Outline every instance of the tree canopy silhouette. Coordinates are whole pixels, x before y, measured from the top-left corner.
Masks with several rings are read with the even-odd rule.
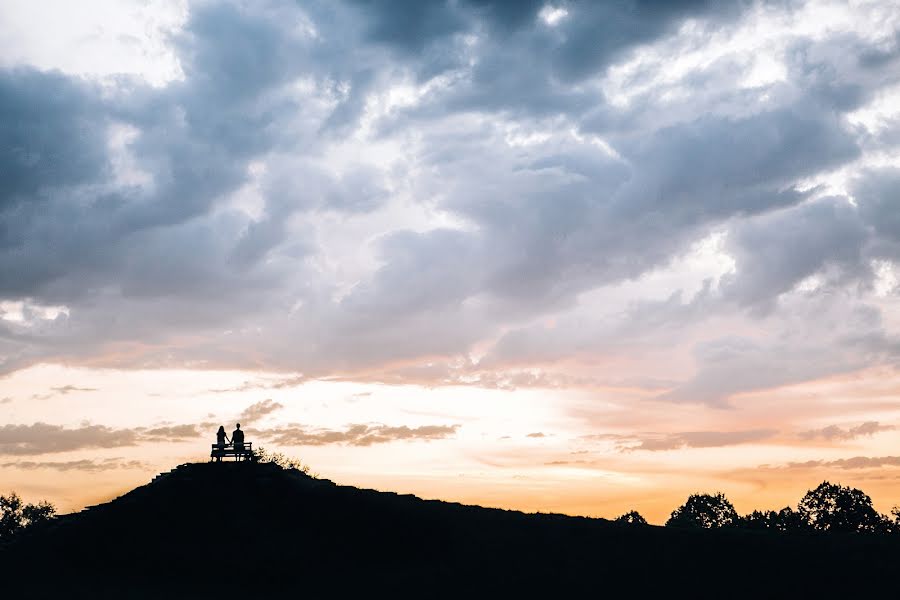
[[[707,494],[691,494],[686,503],[672,512],[665,526],[676,527],[714,529],[733,526],[738,523],[739,517],[731,502],[727,500],[723,493],[719,492],[713,495]]]
[[[647,525],[648,523],[646,519],[636,510],[632,510],[625,513],[616,518],[615,522],[637,525]]]
[[[824,481],[819,486],[807,492],[798,504],[798,512],[812,529],[820,531],[874,532],[884,532],[890,529],[889,521],[874,509],[871,498],[861,490]]]
[[[13,492],[8,496],[0,496],[0,539],[5,539],[31,526],[48,521],[55,516],[56,510],[54,506],[48,502],[42,501],[37,504],[24,503],[17,493]]]
[[[758,530],[791,531],[800,531],[808,528],[808,524],[803,515],[789,507],[785,507],[778,511],[769,510],[765,511],[755,510],[751,513],[742,517],[739,524],[742,528]]]

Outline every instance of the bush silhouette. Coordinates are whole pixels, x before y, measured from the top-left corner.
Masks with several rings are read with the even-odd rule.
[[[807,492],[798,505],[798,512],[812,529],[820,531],[874,532],[887,532],[890,528],[890,521],[873,508],[871,498],[861,490],[824,481],[819,486]]]
[[[666,523],[666,527],[676,527],[714,529],[735,526],[740,519],[733,506],[723,493],[719,492],[714,495],[706,494],[691,494],[685,504],[671,512],[670,518]]]
[[[272,463],[286,469],[295,469],[311,477],[315,478],[319,477],[318,473],[311,471],[311,467],[307,464],[303,463],[302,460],[288,456],[280,452],[268,452],[264,447],[260,447],[253,451],[254,461],[261,463]]]
[[[621,515],[614,520],[616,522],[629,524],[636,525],[646,525],[648,524],[646,520],[637,510],[632,510]]]
[[[0,539],[6,539],[29,527],[49,521],[55,516],[56,510],[54,506],[46,501],[42,501],[37,504],[27,504],[13,491],[9,496],[0,496]]]

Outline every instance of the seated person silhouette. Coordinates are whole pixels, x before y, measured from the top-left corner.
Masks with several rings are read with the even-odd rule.
[[[217,437],[216,448],[218,450],[224,450],[226,446],[230,442],[227,437],[224,426],[220,426],[217,432],[216,437]],[[221,461],[221,455],[216,457],[217,462]]]
[[[233,447],[235,451],[244,451],[244,434],[240,428],[240,424],[238,423],[235,430],[232,435],[232,439]]]

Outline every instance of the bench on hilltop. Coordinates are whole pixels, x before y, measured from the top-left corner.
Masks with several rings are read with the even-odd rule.
[[[219,462],[224,458],[233,457],[235,461],[255,461],[255,456],[252,449],[252,443],[244,443],[236,446],[232,442],[224,445],[212,444],[210,459]]]

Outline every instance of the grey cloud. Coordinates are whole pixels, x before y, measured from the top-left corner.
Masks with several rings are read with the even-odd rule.
[[[461,31],[465,26],[465,19],[449,2],[418,2],[414,0],[407,0],[390,5],[364,0],[354,0],[350,3],[358,5],[362,12],[367,36],[373,41],[385,43],[405,52],[418,53],[435,40]]]
[[[695,351],[699,368],[693,377],[670,391],[660,395],[659,399],[677,402],[700,403],[718,406],[727,406],[729,398],[736,394],[809,380],[821,375],[843,369],[849,371],[861,364],[840,365],[832,360],[832,364],[818,363],[810,360],[812,348],[786,345],[768,347],[750,339],[738,338],[724,338],[702,344]]]
[[[107,118],[99,107],[98,90],[61,75],[24,69],[0,71],[0,113],[3,117],[0,127],[5,141],[0,154],[0,170],[3,174],[3,182],[0,186],[0,268],[7,275],[0,280],[0,293],[14,296],[33,294],[42,283],[66,273],[66,263],[75,258],[67,253],[66,236],[61,231],[62,221],[72,218],[77,210],[70,206],[58,206],[55,201],[62,193],[75,194],[83,186],[101,181],[108,174],[109,162],[106,151]],[[50,221],[38,231],[30,225],[37,221]]]
[[[429,425],[416,427],[357,424],[353,424],[342,430],[332,430],[310,429],[298,426],[258,431],[258,436],[280,445],[301,445],[318,446],[332,444],[339,444],[353,446],[368,446],[406,440],[431,440],[444,439],[453,435],[460,425]]]
[[[345,380],[390,384],[475,387],[490,389],[509,390],[534,388],[547,389],[610,387],[644,387],[650,389],[671,387],[674,383],[644,378],[627,379],[605,378],[570,375],[563,372],[537,371],[528,369],[504,368],[483,359],[477,363],[458,360],[409,365],[404,367],[380,370],[370,373],[354,373]],[[331,380],[344,380],[344,377],[332,377]]]
[[[829,198],[744,222],[736,226],[729,237],[728,244],[737,264],[737,273],[726,278],[724,295],[746,305],[762,304],[766,310],[771,309],[771,303],[781,294],[788,291],[805,278],[817,274],[830,267],[838,269],[838,276],[852,278],[865,277],[867,269],[863,262],[863,248],[869,236],[856,208],[845,198]]]
[[[478,367],[487,371],[502,369],[516,372],[516,366],[531,365],[544,365],[561,360],[575,352],[582,353],[644,352],[649,341],[668,347],[677,347],[687,330],[718,312],[721,308],[706,282],[694,298],[686,300],[679,291],[660,301],[639,301],[631,303],[625,310],[610,317],[597,319],[578,311],[558,317],[551,329],[539,323],[506,331],[479,362]],[[570,377],[544,373],[533,377],[533,384],[539,387],[637,387],[654,390],[677,387],[678,381],[645,375],[622,378]],[[526,372],[512,379],[526,386]]]
[[[687,101],[666,101],[656,86],[626,107],[610,105],[597,86],[609,66],[643,45],[672,39],[685,18],[718,33],[739,19],[744,3],[562,3],[569,15],[552,28],[536,19],[540,4],[463,1],[412,4],[406,11],[375,3],[240,4],[225,2],[193,5],[186,28],[171,40],[186,77],[158,90],[124,78],[105,94],[72,78],[26,70],[1,72],[0,101],[15,118],[2,125],[20,142],[0,158],[9,186],[0,209],[0,294],[70,307],[70,314],[34,328],[0,322],[0,370],[9,371],[39,361],[76,361],[90,357],[112,366],[230,366],[344,376],[401,362],[453,363],[478,343],[511,330],[492,358],[514,362],[517,340],[532,339],[531,359],[562,357],[603,346],[575,329],[544,346],[536,332],[518,333],[537,318],[573,305],[584,291],[638,277],[668,262],[714,229],[725,228],[739,268],[722,295],[666,311],[667,326],[688,312],[701,313],[733,304],[765,314],[777,297],[806,276],[836,267],[833,289],[867,278],[866,258],[893,255],[892,179],[883,173],[859,183],[859,215],[839,200],[817,200],[795,188],[799,180],[852,162],[870,143],[844,116],[895,78],[891,53],[863,39],[798,40],[788,55],[788,80],[757,90],[742,89],[727,60],[679,79]],[[850,368],[858,363],[776,340],[713,357],[669,399],[721,402],[723,397],[750,388],[754,372],[768,386]],[[385,224],[375,242],[378,268],[339,285],[320,266],[341,262],[316,222],[325,214],[341,223],[398,207],[396,196],[464,224],[459,228]],[[415,107],[393,108],[370,124],[373,140],[403,147],[403,164],[394,171],[359,164],[334,173],[327,159],[351,146],[370,100],[412,77],[420,84],[441,73]],[[136,185],[114,182],[107,139],[111,124],[132,126],[137,133],[126,149],[151,183]],[[548,142],[510,145],[506,126],[553,132]],[[254,218],[229,207],[248,186],[261,196]],[[529,375],[495,376],[484,372],[475,378],[490,387]],[[596,132],[617,152],[613,157],[583,137]],[[877,345],[877,327],[866,325],[863,332]],[[653,78],[639,67],[632,84]],[[450,368],[449,380],[471,381]],[[257,161],[269,170],[252,176]],[[134,353],[106,352],[125,345]],[[558,134],[572,130],[581,141]]]
[[[387,264],[376,272],[371,282],[356,287],[351,294],[342,300],[342,304],[349,312],[374,311],[384,316],[399,314],[406,315],[413,311],[434,310],[458,303],[463,298],[478,289],[478,271],[467,268],[471,260],[478,257],[471,246],[469,237],[461,232],[445,229],[431,231],[422,234],[408,231],[396,232],[381,241],[381,253],[388,260]],[[416,273],[415,277],[410,277],[411,273]]]
[[[8,297],[32,296],[47,302],[62,302],[72,307],[72,317],[37,334],[30,330],[2,361],[6,371],[43,357],[101,351],[104,341],[156,337],[162,344],[172,332],[188,324],[196,330],[231,323],[260,308],[259,297],[280,293],[285,268],[299,275],[298,264],[310,248],[295,240],[273,261],[271,251],[285,240],[284,222],[302,202],[283,202],[275,192],[266,200],[267,214],[257,222],[227,211],[205,217],[216,201],[246,181],[249,160],[291,140],[304,141],[278,121],[295,112],[294,100],[277,92],[309,66],[304,52],[309,40],[282,25],[294,15],[288,5],[281,7],[287,14],[258,13],[225,3],[193,6],[187,30],[175,38],[187,79],[157,91],[126,80],[103,100],[95,93],[89,106],[96,123],[84,129],[97,137],[97,151],[81,147],[69,153],[109,163],[105,142],[108,122],[132,124],[139,132],[128,147],[140,167],[149,172],[152,185],[84,190],[85,198],[55,195],[41,211],[20,207],[5,213],[2,234],[19,236],[0,246],[0,265],[9,262]],[[323,202],[343,210],[370,210],[384,197],[381,189],[364,169],[322,192]],[[34,123],[80,123],[78,102],[29,103]],[[19,77],[6,86],[4,94],[22,106],[28,105],[28,82]],[[49,85],[76,87],[63,76],[28,75]],[[150,315],[141,298],[161,298],[155,315]],[[368,182],[370,193],[351,197],[348,186],[359,187]],[[106,171],[79,169],[95,180]],[[25,169],[12,157],[8,169]],[[55,338],[50,351],[42,336]],[[204,311],[191,308],[204,301]],[[87,144],[88,135],[76,140]]]
[[[777,430],[767,429],[755,429],[753,430],[725,431],[707,431],[685,432],[670,434],[654,434],[620,438],[619,447],[625,451],[634,451],[638,450],[655,451],[673,450],[683,448],[709,448],[730,446],[763,441],[771,438],[777,434]]]
[[[900,46],[896,33],[891,40],[881,40],[878,45],[851,32],[817,39],[801,38],[795,40],[788,50],[787,56],[791,79],[799,83],[823,103],[848,112],[865,104],[879,87],[899,82],[897,67],[900,62]]]
[[[134,431],[126,429],[119,430],[99,425],[86,425],[71,429],[39,422],[32,425],[5,425],[0,428],[0,454],[13,455],[31,455],[97,448],[112,448],[137,445],[139,435]]]
[[[770,467],[768,468],[800,470],[819,468],[830,468],[852,470],[859,469],[878,468],[887,466],[892,467],[900,466],[900,457],[896,456],[868,457],[858,456],[850,458],[829,461],[821,460],[815,460],[803,462],[790,462],[783,466]]]
[[[565,37],[554,58],[559,71],[570,78],[580,78],[596,72],[625,50],[671,32],[683,19],[707,17],[714,20],[732,18],[740,14],[741,2],[714,3],[703,0],[685,0],[670,2],[639,2],[627,4],[607,3],[565,3],[571,14],[562,23],[566,29],[562,32]]]
[[[63,76],[33,73],[12,77],[3,94],[28,112],[10,116],[10,123],[19,122],[25,136],[30,130],[30,143],[45,144],[38,133],[54,139],[55,154],[38,147],[15,152],[52,159],[63,152],[65,164],[40,177],[47,182],[71,185],[85,181],[107,184],[97,190],[86,190],[87,199],[55,196],[40,210],[24,208],[6,216],[17,221],[15,245],[35,246],[25,254],[29,261],[19,267],[24,276],[3,281],[18,284],[11,294],[31,294],[61,279],[89,276],[94,284],[117,283],[117,276],[137,268],[147,275],[139,281],[148,288],[168,285],[180,291],[198,278],[200,284],[215,285],[215,262],[228,252],[220,247],[198,264],[173,258],[193,258],[204,243],[215,244],[219,228],[183,225],[187,220],[206,213],[220,196],[245,181],[249,159],[272,148],[285,131],[272,125],[278,111],[291,111],[292,105],[267,94],[297,74],[304,40],[295,38],[274,15],[243,11],[228,3],[194,5],[187,30],[174,39],[187,80],[157,91],[125,80],[102,100],[99,91],[82,91],[78,99],[69,99],[79,87]],[[86,167],[84,161],[106,166],[111,160],[106,146],[107,126],[116,122],[136,127],[139,133],[129,147],[140,167],[150,172],[152,184],[148,189],[134,186],[115,189],[99,178],[110,171]],[[19,160],[12,156],[3,168],[11,171],[7,180],[22,180],[43,163]],[[54,102],[28,100],[34,84],[59,87],[43,94]],[[151,270],[158,264],[168,265],[168,278]],[[77,171],[82,178],[73,182],[66,169]],[[16,190],[37,192],[23,183]],[[170,293],[164,286],[155,293]],[[59,123],[58,131],[46,126]],[[199,267],[185,272],[186,265]]]
[[[200,437],[201,434],[196,425],[184,424],[185,425],[164,426],[149,428],[138,428],[134,430],[140,435],[140,441],[153,442],[161,441],[168,442],[175,442]]]
[[[248,380],[236,386],[228,388],[215,388],[207,391],[214,393],[224,393],[241,392],[262,389],[282,389],[295,387],[302,384],[309,379],[301,374],[299,375],[271,380]]]
[[[636,48],[673,32],[684,19],[695,18],[723,23],[741,14],[740,3],[676,2],[600,3],[562,2],[557,6],[568,11],[568,16],[550,28],[536,18],[543,3],[479,1],[429,4],[410,12],[412,19],[397,19],[393,7],[367,4],[369,21],[387,26],[378,28],[378,39],[405,53],[408,61],[411,48],[417,49],[416,57],[421,57],[416,71],[427,78],[451,70],[461,83],[446,94],[436,94],[437,105],[430,110],[440,111],[443,106],[467,110],[503,111],[522,115],[579,113],[604,101],[584,93],[574,85],[587,78],[603,73],[612,62]],[[455,43],[464,33],[475,37],[474,49]],[[441,18],[441,29],[429,28],[425,23]],[[465,67],[470,61],[474,64],[469,72]]]
[[[858,175],[853,185],[853,194],[858,203],[861,216],[865,224],[873,229],[877,235],[869,252],[876,257],[884,257],[900,259],[900,216],[897,209],[898,199],[898,189],[900,189],[900,169],[894,167],[866,171]]]
[[[781,334],[777,336],[725,336],[704,341],[693,346],[697,370],[692,377],[658,397],[662,400],[727,406],[731,398],[738,394],[805,382],[824,376],[847,373],[877,364],[890,364],[898,354],[897,339],[885,332],[880,309],[864,303],[850,300],[845,296],[827,293],[813,294],[796,293],[780,300],[780,314],[772,315],[756,325],[777,327]]]
[[[322,209],[354,213],[371,211],[383,205],[388,197],[388,192],[384,185],[382,174],[374,169],[363,166],[357,166],[343,175],[339,181],[329,181],[323,200]]]
[[[270,399],[266,399],[248,406],[241,414],[239,418],[242,423],[251,423],[259,420],[266,416],[283,408],[283,405]]]
[[[69,384],[59,387],[52,387],[51,390],[57,394],[62,395],[66,395],[70,393],[77,392],[91,392],[98,391],[98,388],[79,387]]]
[[[868,421],[859,425],[847,428],[842,428],[836,425],[832,425],[819,429],[805,431],[798,434],[801,438],[809,440],[819,439],[823,439],[827,441],[844,441],[853,439],[864,436],[870,436],[880,432],[894,430],[895,427],[888,425],[883,425],[876,421]]]
[[[829,112],[817,113],[802,106],[762,113],[738,120],[707,117],[691,123],[664,129],[651,138],[643,140],[628,155],[635,166],[631,179],[618,192],[609,221],[622,221],[626,233],[648,241],[653,234],[671,238],[685,228],[733,217],[756,214],[799,203],[806,196],[791,189],[791,184],[801,178],[853,158],[859,151],[850,134]]]
[[[39,210],[50,190],[64,186],[94,182],[106,174],[108,163],[104,136],[105,118],[98,108],[98,90],[83,82],[55,73],[42,73],[25,68],[0,72],[0,112],[3,116],[3,146],[0,152],[3,180],[0,186],[0,210],[28,214]],[[22,232],[3,231],[6,243]]]
[[[730,218],[761,213],[801,202],[807,195],[789,189],[791,182],[857,156],[858,150],[850,133],[828,113],[797,109],[773,111],[738,120],[711,117],[660,131],[652,137],[618,147],[630,169],[624,172],[620,161],[607,158],[608,167],[581,179],[522,169],[499,176],[491,171],[496,161],[480,160],[481,166],[474,166],[475,161],[444,167],[448,181],[480,181],[480,189],[456,183],[457,193],[448,194],[444,206],[478,224],[477,233],[430,233],[425,236],[395,236],[388,250],[390,260],[382,273],[415,281],[407,254],[431,258],[437,254],[458,259],[448,265],[426,263],[427,271],[442,266],[442,285],[452,289],[439,295],[443,302],[459,302],[479,292],[489,294],[506,304],[506,310],[518,308],[528,314],[565,306],[582,290],[640,275],[661,265],[707,233],[713,224]],[[473,263],[481,266],[477,274],[467,267]],[[415,299],[420,306],[429,298]],[[423,283],[423,289],[440,289]]]
[[[667,3],[641,2],[626,4],[562,2],[557,5],[569,13],[568,18],[560,22],[558,34],[547,40],[548,45],[533,49],[525,48],[531,53],[539,49],[553,56],[556,75],[581,76],[601,70],[609,60],[624,50],[659,37],[684,18],[708,16],[721,18],[734,13],[721,3],[717,6],[708,2],[687,0]],[[362,0],[352,0],[361,10],[369,37],[406,53],[419,55],[430,44],[445,42],[447,38],[465,31],[479,32],[480,27],[487,27],[487,33],[509,43],[516,43],[508,37],[517,33],[534,34],[543,25],[537,22],[538,11],[546,4],[533,0],[516,1],[502,0],[464,0],[460,2],[406,2],[388,5]]]
[[[86,459],[71,461],[21,461],[0,463],[0,468],[10,468],[20,470],[54,470],[63,472],[72,471],[78,471],[91,473],[122,469],[136,469],[145,470],[149,468],[148,464],[135,460],[125,460],[118,458],[110,458],[101,460],[92,460]]]
[[[69,384],[57,387],[51,387],[49,392],[42,394],[32,394],[31,398],[35,400],[46,400],[58,396],[64,396],[71,393],[82,392],[90,392],[99,391],[95,388],[85,388],[79,387]]]
[[[447,253],[467,257],[489,248],[477,263],[485,266],[487,290],[503,295],[508,305],[539,299],[544,292],[552,303],[569,299],[580,290],[611,280],[635,276],[661,263],[699,235],[711,223],[799,204],[809,195],[791,190],[791,185],[804,175],[811,175],[855,158],[860,154],[852,132],[830,108],[822,108],[817,97],[801,95],[785,107],[736,119],[713,116],[664,129],[645,140],[624,140],[617,148],[632,165],[633,175],[607,199],[579,199],[576,187],[558,187],[556,192],[567,197],[567,212],[542,213],[539,201],[529,206],[530,196],[506,206],[492,197],[470,195],[464,203],[448,203],[448,207],[469,217],[481,226],[479,235],[463,236],[445,249]],[[769,252],[772,260],[756,259],[751,232],[744,230],[743,270],[731,283],[731,294],[746,304],[768,305],[776,295],[818,269],[835,262],[850,271],[860,268],[856,260],[866,232],[850,211],[842,211],[836,201],[818,203],[782,218],[781,231],[790,232],[797,226],[806,237],[786,235],[781,246]],[[452,287],[458,303],[480,286],[477,279],[463,279]],[[464,267],[452,265],[442,271],[453,279]],[[395,267],[402,265],[404,249],[388,263]],[[610,182],[601,179],[592,188],[597,189]],[[623,261],[609,260],[609,256],[630,258]],[[832,236],[841,244],[829,247]],[[531,223],[541,224],[534,231],[528,230]],[[442,302],[452,297],[442,293]]]
[[[89,449],[104,449],[135,446],[145,442],[176,442],[199,437],[200,433],[195,425],[162,426],[153,428],[116,429],[101,425],[83,425],[73,428],[38,422],[31,425],[7,425],[0,427],[0,455],[37,455]]]

